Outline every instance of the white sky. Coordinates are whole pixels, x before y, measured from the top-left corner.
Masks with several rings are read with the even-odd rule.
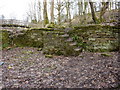
[[[4,17],[8,19],[9,18],[15,18],[20,20],[24,19],[25,16],[27,11],[28,11],[28,6],[31,1],[32,0],[0,0],[0,15],[4,14],[2,15],[6,16]]]

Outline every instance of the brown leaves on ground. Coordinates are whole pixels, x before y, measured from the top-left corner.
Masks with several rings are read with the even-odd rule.
[[[117,59],[118,55],[117,52],[110,52],[108,53],[110,56],[101,55],[101,53],[96,53],[84,52],[79,55],[80,56],[75,57],[53,56],[53,58],[47,58],[43,55],[41,51],[37,51],[37,49],[35,48],[13,48],[15,49],[5,50],[3,52],[3,61],[6,63],[2,66],[3,68],[3,81],[4,87],[9,88],[17,87],[24,88],[39,88],[43,87],[48,88],[53,88],[51,87],[58,88],[82,88],[86,87],[87,88],[102,88],[115,87],[117,86],[118,78],[117,76],[118,72]]]

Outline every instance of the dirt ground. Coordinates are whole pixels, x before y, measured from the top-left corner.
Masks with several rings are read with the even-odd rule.
[[[102,53],[82,52],[79,56],[75,57],[71,56],[67,57],[61,56],[53,56],[53,58],[47,58],[43,55],[41,51],[37,51],[37,49],[35,48],[29,48],[25,47],[27,48],[16,48],[8,50],[3,50],[3,59],[4,65],[0,66],[3,70],[2,79],[3,87],[6,88],[12,88],[16,87],[23,88],[108,88],[117,87],[119,82],[118,71],[119,70],[118,66],[119,66],[117,61],[118,59],[118,52],[107,52],[107,55]]]

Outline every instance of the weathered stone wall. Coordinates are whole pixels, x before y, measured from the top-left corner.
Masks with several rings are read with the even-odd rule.
[[[43,40],[42,42],[43,38],[42,35],[43,37],[43,32],[41,31],[35,30],[21,31],[19,35],[18,33],[17,35],[11,32],[6,30],[2,30],[1,33],[2,31],[2,48],[13,47],[39,47],[43,48]],[[21,34],[22,33],[24,34]]]
[[[31,30],[23,31],[24,34],[20,35],[14,36],[11,38],[8,37],[10,36],[9,32],[5,31],[2,32],[2,37],[3,35],[2,41],[3,39],[2,45],[3,43],[3,48],[8,46],[11,45],[15,46],[16,47],[35,47],[42,48],[44,54],[49,54],[66,55],[74,55],[74,46],[69,46],[68,42],[64,41],[67,39],[61,37],[61,35],[65,34],[64,30],[63,29],[59,30],[39,30],[33,29]],[[113,51],[118,49],[118,29],[114,29],[114,27],[107,26],[103,26],[97,25],[99,26],[94,25],[96,26],[86,26],[76,27],[72,30],[71,30],[66,33],[70,35],[68,36],[73,39],[76,43],[77,41],[77,46],[82,48],[82,52],[83,50],[88,51],[107,51]]]
[[[75,35],[78,39],[75,40],[78,42],[78,45],[82,44],[80,45],[85,49],[89,51],[113,51],[118,49],[118,29],[115,29],[115,27],[107,26],[99,26],[101,25],[96,26],[92,25],[94,26],[86,26],[74,28],[76,29],[74,30],[70,32],[69,32],[72,37],[75,37]]]
[[[42,48],[43,46],[43,32],[38,30],[27,30],[29,31],[24,31],[24,34],[22,35],[14,36],[13,39],[13,44],[14,42],[15,46],[19,46],[20,48],[20,46],[25,47],[25,46],[32,47],[37,47]]]
[[[61,33],[57,31],[46,31],[48,32],[44,31],[44,44],[43,53],[46,54],[57,54],[55,53],[61,54],[62,52],[61,53],[61,48],[60,48],[62,45],[61,40],[59,36]]]

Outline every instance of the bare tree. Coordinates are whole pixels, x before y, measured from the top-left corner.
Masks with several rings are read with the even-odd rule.
[[[42,2],[38,1],[38,22],[40,22],[42,18],[41,13],[42,13],[41,10],[41,3]]]
[[[100,20],[102,23],[103,19],[103,16],[108,8],[109,6],[109,0],[106,2],[102,2],[103,7],[101,8],[100,15]]]
[[[36,2],[34,2],[33,7],[33,19],[34,17],[33,22],[36,23],[37,21],[37,11],[36,13],[37,10],[36,5],[37,7]]]
[[[50,4],[51,2],[51,23],[54,23],[54,0],[51,0]]]
[[[84,1],[84,9],[83,13],[84,17],[84,23],[86,23],[86,16],[87,12],[88,2]]]
[[[44,0],[43,3],[43,12],[44,22],[44,26],[49,23],[47,11],[47,0]]]
[[[65,0],[65,4],[66,12],[66,19],[68,23],[69,21],[69,26],[71,26],[71,11],[73,2],[69,0]]]
[[[28,10],[27,15],[31,22],[36,23],[37,21],[37,10],[36,6],[37,6],[36,2],[29,4],[29,12]]]
[[[65,3],[66,13],[67,11],[66,16],[68,22],[69,20],[70,15],[69,17],[70,13],[69,15],[70,12],[70,4],[69,0],[65,0]]]
[[[83,1],[82,0],[78,0],[78,4],[77,2],[78,6],[78,14],[79,16],[83,14]]]
[[[61,12],[62,12],[64,8],[63,7],[64,3],[60,0],[57,0],[57,7],[56,8],[58,12],[58,17],[57,18],[58,24],[61,24]]]
[[[89,0],[90,8],[91,8],[92,18],[95,24],[96,22],[97,24],[97,20],[94,9],[93,2],[92,2]]]

